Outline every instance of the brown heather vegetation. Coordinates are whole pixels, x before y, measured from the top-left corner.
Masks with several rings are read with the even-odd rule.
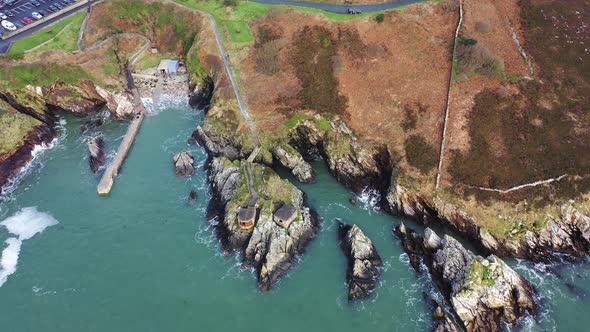
[[[491,85],[476,93],[472,108],[466,118],[470,144],[467,150],[454,149],[448,169],[454,183],[500,188],[506,188],[521,184],[560,176],[566,174],[579,176],[576,180],[570,179],[547,186],[525,190],[507,195],[471,190],[466,190],[464,194],[486,200],[491,198],[513,201],[533,198],[540,206],[562,199],[572,199],[590,188],[590,159],[586,156],[590,148],[590,105],[588,99],[590,95],[590,57],[585,48],[590,41],[590,34],[580,32],[590,19],[587,7],[588,1],[547,1],[524,0],[521,4],[525,46],[538,71],[538,80],[513,83],[505,82],[501,87]]]

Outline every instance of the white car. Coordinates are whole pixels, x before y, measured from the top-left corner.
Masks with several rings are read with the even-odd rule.
[[[0,13],[0,19],[4,20],[8,18],[7,15],[3,14],[5,13]]]
[[[15,25],[12,23],[6,20],[3,20],[1,23],[2,27],[10,31],[13,31],[17,29]]]
[[[31,16],[35,19],[38,20],[42,18],[44,16],[42,15],[41,14],[37,12],[33,12],[32,14],[31,12]]]

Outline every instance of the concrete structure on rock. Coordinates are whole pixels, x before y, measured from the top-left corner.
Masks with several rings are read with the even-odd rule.
[[[288,204],[284,203],[273,215],[273,219],[276,224],[286,229],[287,229],[297,216],[298,209]]]

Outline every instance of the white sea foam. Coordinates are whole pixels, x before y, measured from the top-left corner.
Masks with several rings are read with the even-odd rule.
[[[0,225],[4,226],[11,234],[16,236],[9,238],[4,242],[8,245],[2,252],[0,260],[0,287],[6,282],[8,277],[16,271],[20,251],[23,241],[31,238],[37,234],[42,232],[48,227],[56,224],[59,222],[48,214],[39,212],[35,206],[22,209],[12,216],[5,219]]]
[[[185,108],[189,106],[189,100],[187,96],[160,95],[155,101],[153,98],[141,98],[148,115],[156,115],[161,111],[168,108]]]

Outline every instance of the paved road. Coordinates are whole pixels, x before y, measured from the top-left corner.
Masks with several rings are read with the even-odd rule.
[[[20,21],[24,16],[33,19],[30,14],[33,12],[48,8],[52,4],[56,2],[61,4],[61,1],[53,0],[36,0],[42,5],[38,7],[34,7],[28,0],[21,0],[10,6],[6,6],[0,10],[0,12],[4,13],[8,10],[14,11],[15,15],[14,17],[9,17],[8,20],[16,25],[19,29],[26,25]],[[61,14],[39,25],[5,40],[0,40],[0,54],[4,54],[9,50],[10,44],[25,37],[30,35],[35,32],[39,31],[52,24],[75,12],[86,9],[92,4],[92,2],[76,8],[66,7],[61,10]]]
[[[426,0],[403,0],[385,3],[364,5],[341,5],[311,2],[282,0],[248,0],[250,1],[263,4],[297,6],[318,9],[328,12],[337,13],[347,13],[349,9],[354,9],[362,11],[363,13],[367,13],[381,11],[401,7],[407,5],[428,1]]]

